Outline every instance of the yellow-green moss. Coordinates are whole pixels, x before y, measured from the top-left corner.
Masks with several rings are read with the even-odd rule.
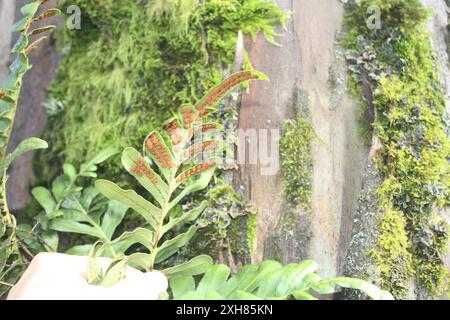
[[[257,216],[256,214],[255,214],[248,215],[247,220],[246,226],[247,228],[247,239],[250,256],[253,256],[255,248],[256,235],[257,229]]]
[[[431,47],[429,34],[426,29],[427,10],[416,0],[361,0],[358,5],[354,0],[347,6],[346,23],[349,29],[345,45],[354,52],[369,52],[375,56],[366,68],[356,65],[352,68],[354,80],[360,83],[364,77],[370,81],[375,97],[374,104],[377,110],[377,120],[373,126],[382,146],[376,160],[379,172],[384,176],[384,180],[378,190],[380,211],[386,213],[385,221],[380,222],[381,231],[378,252],[373,252],[382,270],[382,280],[385,289],[392,289],[400,298],[408,284],[407,276],[410,272],[411,265],[418,283],[420,297],[435,298],[442,293],[447,275],[442,258],[442,254],[448,240],[448,229],[443,221],[438,221],[433,212],[433,207],[447,205],[450,193],[450,169],[448,160],[450,156],[450,143],[446,134],[445,117],[445,99],[438,75],[439,69]],[[371,30],[366,26],[367,8],[372,5],[377,5],[381,9],[382,25],[380,30]],[[407,239],[409,243],[408,250],[397,250],[393,252],[384,244]],[[412,263],[395,264],[396,259],[405,262],[410,260],[409,255],[412,255]],[[425,294],[420,293],[421,289],[425,290]],[[392,254],[394,261],[388,257]]]
[[[412,256],[410,252],[410,244],[406,230],[406,220],[401,212],[393,210],[388,207],[383,218],[379,223],[379,236],[377,242],[377,248],[369,251],[379,268],[381,275],[381,286],[390,292],[395,296],[401,298],[408,298],[408,283],[413,273],[412,262]]]
[[[312,166],[311,141],[314,131],[308,119],[299,113],[296,118],[287,122],[284,129],[284,132],[280,140],[280,151],[282,171],[285,183],[285,193],[287,201],[290,207],[295,208],[300,208],[307,211],[311,210],[312,184]]]

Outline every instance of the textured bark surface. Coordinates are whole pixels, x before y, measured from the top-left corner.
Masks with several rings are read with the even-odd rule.
[[[241,165],[241,180],[248,190],[248,197],[258,209],[257,244],[255,257],[258,261],[264,258],[277,258],[287,263],[307,258],[314,258],[321,267],[321,275],[331,276],[341,273],[351,227],[352,218],[361,184],[361,178],[368,152],[362,141],[358,138],[357,127],[358,106],[345,94],[345,64],[339,51],[335,44],[336,36],[341,27],[343,9],[341,4],[336,0],[299,1],[278,1],[280,7],[293,12],[292,19],[280,41],[281,47],[274,47],[259,37],[255,43],[248,45],[250,56],[255,67],[269,75],[271,83],[255,83],[249,94],[243,96],[240,118],[240,128],[282,128],[285,120],[292,117],[295,108],[308,106],[313,126],[318,137],[313,146],[313,186],[312,213],[288,213],[284,205],[282,179],[280,175],[267,177],[260,175],[259,166]],[[293,98],[299,96],[303,97],[300,101]]]
[[[365,279],[369,278],[376,283],[379,279],[379,272],[376,267],[373,259],[367,255],[367,252],[376,248],[379,235],[379,222],[384,213],[379,211],[378,199],[376,192],[382,182],[382,178],[378,170],[374,159],[379,146],[377,138],[374,136],[373,143],[367,161],[367,165],[363,176],[362,187],[357,204],[351,232],[351,237],[346,256],[344,270],[343,274],[347,276]],[[346,298],[351,299],[366,299],[365,295],[359,292],[350,290],[346,292]]]
[[[296,85],[300,79],[300,49],[298,45],[298,39],[294,23],[289,23],[283,37],[278,39],[281,47],[274,46],[266,42],[261,34],[254,43],[248,41],[247,48],[251,60],[255,68],[267,74],[270,78],[270,82],[252,82],[249,94],[243,94],[239,119],[239,128],[244,130],[251,129],[281,129],[285,120],[293,116],[293,95]],[[272,231],[280,217],[283,203],[282,191],[283,187],[281,175],[261,176],[261,164],[255,165],[248,164],[240,166],[240,178],[247,191],[247,196],[258,209],[257,238],[254,259],[260,261],[264,255],[264,245],[267,237]],[[296,11],[295,5],[296,1],[284,1],[278,1],[280,7],[284,10]]]
[[[450,11],[450,7],[447,5],[448,1],[444,0],[421,0],[424,6],[426,6],[432,9],[432,15],[428,25],[428,29],[431,35],[432,44],[440,64],[442,75],[442,83],[444,87],[447,103],[447,113],[450,120],[450,72],[449,65],[450,61],[449,56],[448,30]],[[436,214],[440,216],[445,221],[450,225],[450,208],[447,207],[436,211]],[[445,260],[447,268],[450,273],[450,242],[448,245],[449,249],[446,255]],[[450,135],[450,128],[448,128],[448,132]],[[448,299],[448,296],[443,298]]]

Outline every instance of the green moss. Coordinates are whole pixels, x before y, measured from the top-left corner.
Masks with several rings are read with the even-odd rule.
[[[399,298],[408,298],[408,288],[407,284],[413,273],[412,262],[412,256],[410,252],[410,245],[405,227],[406,227],[406,220],[401,212],[388,209],[379,224],[379,236],[377,242],[377,248],[369,252],[374,258],[380,270],[381,276],[381,286],[390,292],[395,296]]]
[[[445,115],[445,99],[438,75],[439,70],[431,48],[429,36],[425,24],[428,11],[416,0],[403,0],[383,1],[362,1],[360,6],[353,3],[347,8],[346,23],[349,28],[348,35],[345,45],[349,48],[366,52],[370,50],[374,56],[373,61],[375,73],[370,73],[357,67],[352,68],[354,80],[360,83],[363,75],[369,79],[376,94],[374,103],[377,109],[377,120],[374,125],[376,133],[382,145],[376,159],[378,168],[385,178],[378,190],[380,210],[386,212],[386,218],[391,220],[381,222],[382,231],[379,242],[384,243],[389,242],[388,235],[392,232],[385,228],[397,217],[397,235],[404,239],[404,233],[400,231],[402,224],[397,216],[402,215],[405,222],[404,229],[409,240],[408,251],[412,256],[412,264],[419,288],[424,289],[428,298],[435,298],[443,291],[447,275],[442,258],[442,254],[448,241],[448,227],[433,214],[433,208],[447,205],[450,193],[450,169],[448,160],[450,156],[450,145],[444,121]],[[396,265],[389,260],[385,263],[379,259],[383,273],[384,287],[394,289],[399,295],[403,294],[402,289],[407,287],[408,264]],[[370,30],[366,27],[367,9],[368,5],[379,5],[383,21],[381,30]],[[408,255],[405,250],[400,250],[394,254],[386,246],[380,244],[377,256],[386,258],[389,254],[402,255],[401,261],[409,261]]]
[[[247,231],[247,239],[250,256],[253,256],[255,248],[255,244],[257,233],[257,218],[256,214],[252,214],[247,217],[247,221],[246,225]]]
[[[312,184],[312,166],[311,143],[314,131],[309,121],[304,116],[299,113],[296,118],[287,122],[284,129],[284,132],[280,140],[280,151],[282,171],[285,183],[285,194],[289,205],[293,208],[300,208],[307,211],[311,210]]]

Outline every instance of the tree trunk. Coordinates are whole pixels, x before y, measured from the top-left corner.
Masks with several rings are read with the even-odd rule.
[[[284,198],[281,172],[274,176],[262,176],[260,166],[242,165],[240,179],[248,191],[247,197],[258,209],[257,239],[254,259],[259,262],[264,258],[277,258],[286,263],[312,258],[319,262],[323,276],[333,276],[342,272],[344,258],[348,245],[352,219],[361,185],[362,174],[367,158],[368,150],[358,135],[357,128],[358,106],[345,92],[346,68],[340,49],[335,45],[342,25],[343,9],[341,4],[336,0],[296,1],[277,1],[281,7],[294,13],[287,29],[279,40],[281,47],[270,45],[261,35],[254,44],[249,41],[247,47],[253,66],[269,75],[271,81],[267,83],[253,83],[249,94],[243,96],[239,123],[241,129],[283,128],[285,120],[293,117],[296,109],[308,108],[317,139],[313,141],[312,151],[313,165],[312,213],[295,212],[293,219],[285,218],[288,212]]]

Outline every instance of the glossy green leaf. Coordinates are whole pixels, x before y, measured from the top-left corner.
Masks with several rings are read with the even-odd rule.
[[[33,196],[36,200],[44,209],[47,214],[51,214],[52,213],[56,210],[56,206],[57,204],[51,192],[47,189],[43,187],[35,187],[37,188],[33,188],[31,192]]]
[[[75,181],[76,177],[77,177],[77,173],[76,169],[72,164],[66,163],[63,166],[63,171],[64,173],[71,181]]]
[[[312,287],[316,292],[323,294],[330,294],[336,292],[336,285],[340,286],[344,288],[349,288],[359,290],[364,292],[371,298],[375,300],[394,300],[393,296],[388,292],[383,290],[372,284],[360,279],[348,278],[344,277],[335,278],[322,280],[314,284]]]
[[[177,265],[167,269],[161,271],[169,278],[169,279],[176,276],[192,276],[201,274],[205,273],[208,269],[213,263],[213,259],[206,255],[201,255],[194,258],[189,261],[182,264]]]
[[[15,53],[20,52],[20,51],[25,49],[28,45],[29,44],[29,40],[27,36],[21,33],[17,41],[14,46],[13,45],[12,52]]]
[[[143,146],[143,154],[147,155],[158,167],[160,171],[166,180],[167,181],[171,180],[173,174],[176,169],[174,168],[165,168],[163,164],[159,162],[155,155],[151,153],[148,149],[146,145],[147,140],[153,135],[155,135],[158,139],[161,147],[167,155],[169,158],[170,162],[175,163],[175,161],[171,149],[168,147],[163,138],[159,132],[153,131],[155,132],[152,132],[145,138]]]
[[[84,214],[73,210],[71,211],[65,211],[63,216],[52,220],[49,224],[50,228],[57,231],[62,232],[74,233],[88,235],[93,236],[93,237],[106,240],[104,234],[101,229],[97,228],[93,226],[95,222],[91,218]]]
[[[191,301],[198,300],[206,300],[206,298],[205,294],[200,293],[192,291],[193,292],[189,292],[182,296],[176,299],[179,300]]]
[[[57,202],[58,201],[63,200],[64,197],[67,196],[67,190],[70,183],[69,179],[65,176],[59,176],[53,181],[51,190]]]
[[[99,164],[105,161],[119,153],[117,149],[113,147],[110,147],[103,150],[96,155],[90,160],[86,163],[81,166],[80,169],[81,172],[92,171],[96,171],[97,167],[95,165]]]
[[[150,254],[140,253],[135,253],[125,258],[131,266],[142,269],[146,271],[149,271],[150,267],[149,268],[150,262]]]
[[[59,242],[59,238],[58,233],[51,230],[41,232],[40,236],[45,245],[46,249],[50,252],[52,252],[56,253],[58,249]]]
[[[144,188],[150,192],[150,193],[159,204],[161,207],[165,203],[168,191],[168,186],[160,177],[150,166],[147,162],[141,155],[138,151],[133,148],[126,148],[122,155],[122,163],[125,168]],[[157,183],[152,182],[152,181],[148,176],[144,174],[140,176],[133,171],[137,166],[139,169],[138,162],[145,164],[145,169],[149,171],[147,172],[155,177],[154,178]]]
[[[20,32],[25,29],[31,19],[27,17],[26,17],[22,19],[13,24],[12,28],[12,32]]]
[[[175,276],[169,279],[169,283],[172,293],[174,299],[180,298],[190,292],[195,291],[195,281],[193,277],[191,276]]]
[[[39,34],[50,31],[56,28],[56,26],[54,25],[47,25],[49,26],[40,27],[33,30],[29,32],[28,36],[32,37],[31,36]]]
[[[198,229],[194,226],[191,226],[187,232],[180,234],[174,238],[166,241],[157,249],[156,260],[155,258],[156,263],[162,262],[166,259],[175,254],[178,249],[186,245],[194,235]]]
[[[27,55],[23,53],[18,53],[15,59],[9,68],[12,74],[13,74],[17,76],[21,76],[32,67],[29,64],[29,60]]]
[[[142,228],[138,228],[132,231],[125,232],[120,236],[116,239],[104,245],[104,248],[108,248],[114,246],[122,245],[121,247],[121,251],[125,251],[131,246],[137,243],[141,244],[148,249],[151,250],[153,249],[153,242],[152,244],[153,236],[153,232],[147,229]]]
[[[252,282],[258,271],[259,267],[255,265],[247,265],[241,268],[237,274],[228,280],[226,284],[221,288],[220,293],[224,295],[225,297],[229,297],[230,295],[238,290],[248,287],[250,282]]]
[[[292,294],[295,299],[298,300],[318,300],[318,299],[309,293],[305,291],[294,291]]]
[[[127,265],[127,260],[122,260],[120,261],[112,264],[108,270],[107,271],[104,277],[100,283],[101,286],[107,287],[111,287],[115,285],[124,279]]]
[[[7,169],[13,160],[26,153],[35,150],[48,148],[48,146],[47,142],[41,139],[37,138],[30,138],[21,142],[17,148],[11,153],[6,156],[0,163],[0,172],[2,172]]]
[[[200,281],[196,292],[206,294],[207,292],[214,291],[219,292],[224,286],[230,274],[230,270],[228,266],[222,265],[214,265],[210,267],[209,266],[208,270]]]
[[[240,290],[236,291],[235,291],[231,297],[231,300],[241,300],[252,301],[263,300],[263,299],[257,296],[244,291],[238,291]]]
[[[258,269],[257,274],[253,277],[252,277],[251,281],[246,282],[242,282],[242,284],[238,286],[238,289],[244,291],[252,293],[252,292],[260,286],[262,282],[264,282],[266,278],[274,272],[282,268],[282,266],[279,262],[270,260],[269,260],[262,262]]]
[[[129,207],[117,201],[111,200],[108,204],[107,210],[103,217],[101,227],[107,238],[111,240],[114,233],[116,229],[122,221]]]
[[[277,288],[277,295],[280,296],[287,295],[301,286],[302,282],[307,275],[313,273],[318,269],[318,264],[311,260],[307,260],[297,264],[292,264],[284,267],[285,272],[281,275],[280,282]]]
[[[161,237],[174,227],[182,223],[190,222],[194,221],[198,218],[208,205],[208,201],[205,201],[201,203],[199,207],[193,209],[188,212],[177,218],[172,219],[165,225],[161,228]]]
[[[65,253],[70,255],[79,256],[88,256],[89,253],[92,248],[92,245],[90,244],[86,245],[83,245],[75,246],[66,251]]]
[[[23,6],[20,10],[23,16],[30,17],[31,17],[35,14],[39,7],[41,2],[41,0],[36,0],[38,1],[35,1]]]
[[[98,190],[94,187],[89,187],[84,189],[80,198],[79,201],[82,207],[87,211],[89,211],[94,204],[94,201],[99,194]]]
[[[96,180],[95,185],[96,189],[106,197],[112,200],[115,200],[120,202],[135,210],[138,213],[155,229],[161,213],[161,210],[142,197],[138,195],[135,191],[131,190],[124,190],[115,184],[109,181],[105,180]]]
[[[271,297],[275,297],[277,294],[277,288],[280,283],[281,278],[283,275],[284,270],[282,268],[275,271],[268,278],[261,282],[261,283],[256,292],[256,295],[265,298]]]

